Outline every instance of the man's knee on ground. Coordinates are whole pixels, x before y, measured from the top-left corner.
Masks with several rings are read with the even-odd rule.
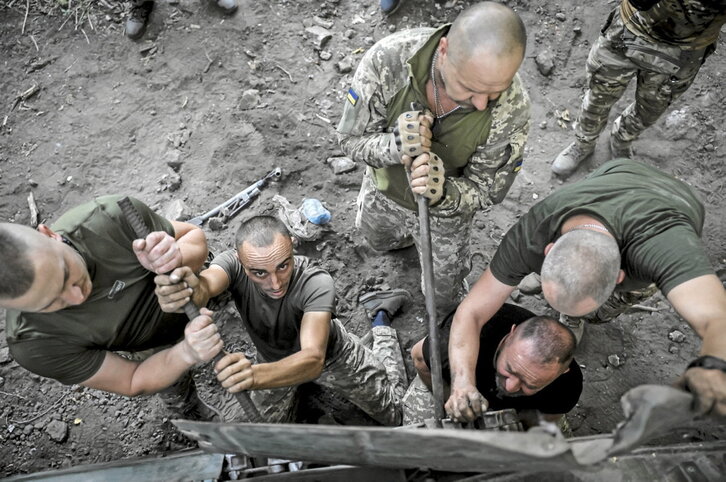
[[[415,369],[417,370],[417,372],[422,378],[427,379],[430,375],[430,370],[424,358],[423,353],[423,348],[424,338],[414,345],[411,349],[411,355]]]

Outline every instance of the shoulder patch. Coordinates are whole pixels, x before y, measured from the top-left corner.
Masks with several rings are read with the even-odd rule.
[[[354,88],[350,88],[347,93],[346,97],[349,102],[354,106],[355,106],[359,98],[358,94],[352,89]]]

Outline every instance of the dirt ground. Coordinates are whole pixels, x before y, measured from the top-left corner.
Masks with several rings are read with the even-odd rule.
[[[67,209],[100,194],[132,194],[163,213],[175,201],[185,201],[188,215],[207,211],[276,167],[283,168],[283,179],[267,188],[249,211],[257,212],[273,206],[272,196],[279,193],[296,206],[307,196],[321,199],[333,215],[318,240],[302,243],[298,251],[320,260],[336,279],[341,319],[361,335],[368,329],[356,300],[361,292],[372,288],[403,287],[415,292],[415,303],[395,322],[405,351],[424,334],[424,312],[416,253],[411,249],[383,255],[370,251],[354,230],[355,200],[364,166],[336,176],[326,159],[341,155],[334,132],[352,72],[367,47],[396,29],[450,22],[467,2],[439,3],[408,0],[391,19],[381,16],[377,0],[269,1],[242,0],[238,14],[225,18],[206,0],[158,1],[146,36],[136,43],[123,36],[123,2],[50,1],[30,0],[26,19],[26,1],[0,0],[0,187],[0,220],[29,223],[28,193],[33,192],[42,220],[51,222]],[[175,431],[155,397],[130,399],[36,377],[19,367],[8,355],[2,314],[0,320],[0,476],[169,452],[192,444]],[[529,206],[564,184],[550,175],[549,162],[572,138],[570,127],[581,100],[586,55],[608,11],[616,2],[518,0],[507,2],[521,13],[529,32],[528,55],[520,72],[533,101],[532,124],[524,167],[506,200],[476,217],[472,283],[486,266],[502,235]],[[634,312],[606,325],[588,327],[577,357],[585,376],[585,391],[569,419],[576,435],[608,433],[623,416],[617,399],[637,383],[671,383],[698,351],[699,339],[659,295],[648,303],[652,310]],[[715,268],[726,269],[723,124],[726,101],[723,80],[726,58],[722,48],[708,60],[691,89],[635,145],[636,157],[675,175],[696,187],[708,209],[704,242]],[[723,438],[723,426],[704,423],[672,435],[671,441]],[[230,245],[232,230],[206,230],[213,248],[220,251]],[[568,184],[608,158],[604,141],[594,157]],[[233,337],[237,326],[230,308],[220,317],[223,334]],[[305,29],[323,25],[333,36],[320,50],[318,39]],[[530,308],[550,312],[541,298],[524,296],[516,300]],[[543,76],[534,59],[539,55],[555,68]],[[218,389],[213,381],[198,378],[209,394]],[[39,91],[25,99],[18,97],[35,85]],[[613,112],[619,112],[628,102],[621,101]]]

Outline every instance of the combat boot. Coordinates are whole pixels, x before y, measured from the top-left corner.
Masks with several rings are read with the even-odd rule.
[[[230,15],[237,11],[238,7],[237,0],[216,0],[217,5],[225,14]]]
[[[577,345],[579,345],[583,335],[584,331],[585,320],[580,317],[571,317],[564,314],[560,314],[559,322],[571,330],[575,336]]]
[[[621,158],[633,159],[632,142],[630,141],[623,141],[619,139],[614,135],[611,134],[609,141],[610,152],[613,159]]]
[[[142,37],[145,32],[151,12],[155,3],[151,0],[134,0],[125,27],[125,33],[127,37],[133,40],[136,40]]]
[[[369,319],[373,320],[378,312],[382,309],[391,318],[397,313],[406,302],[411,300],[411,295],[406,289],[394,289],[389,290],[370,292],[360,296],[359,301],[364,308]]]
[[[590,156],[594,152],[595,146],[594,144],[584,144],[578,141],[575,141],[568,146],[562,151],[558,155],[553,162],[551,169],[556,175],[564,177],[568,176],[577,169],[580,163]]]

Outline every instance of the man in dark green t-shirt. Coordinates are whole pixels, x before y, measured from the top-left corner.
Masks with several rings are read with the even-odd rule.
[[[522,279],[532,272],[541,273],[543,294],[552,307],[564,314],[594,322],[608,321],[622,312],[631,304],[660,289],[680,315],[688,322],[703,340],[701,355],[685,371],[682,383],[695,394],[701,411],[726,416],[726,292],[713,270],[700,240],[704,219],[704,208],[691,189],[684,183],[656,169],[634,161],[619,159],[607,163],[583,180],[558,190],[536,205],[507,232],[489,266],[458,308],[452,324],[449,349],[452,378],[452,394],[447,403],[449,413],[460,412],[467,418],[476,416],[470,406],[479,407],[481,396],[474,386],[474,367],[481,328],[497,311]]]
[[[0,224],[0,259],[4,272],[0,286],[0,306],[7,309],[6,332],[10,353],[19,364],[32,372],[68,384],[76,384],[129,396],[159,392],[173,384],[194,364],[210,359],[222,343],[208,315],[201,316],[190,323],[182,316],[162,313],[155,295],[154,273],[164,273],[183,265],[199,271],[207,255],[206,239],[202,230],[188,223],[169,221],[157,215],[138,200],[131,200],[152,232],[146,239],[138,239],[117,205],[118,196],[105,196],[69,210],[50,227],[41,224],[37,231],[25,226],[6,223]],[[162,350],[141,362],[131,361],[113,352],[138,352],[150,349]],[[183,409],[184,403],[196,401],[187,390],[184,401],[170,394],[171,403]]]
[[[242,224],[235,238],[236,250],[229,250],[216,257],[210,267],[196,276],[186,266],[156,279],[162,310],[175,312],[192,299],[197,306],[205,306],[209,299],[226,291],[232,295],[246,330],[257,349],[257,364],[252,364],[243,353],[228,354],[215,365],[218,379],[228,391],[222,414],[225,421],[245,420],[236,402],[227,403],[231,393],[252,389],[251,398],[267,422],[287,422],[294,414],[297,385],[311,381],[339,393],[383,425],[398,425],[401,421],[401,401],[406,383],[403,361],[396,332],[388,323],[372,324],[373,345],[371,350],[363,346],[357,338],[349,334],[334,316],[335,290],[332,277],[325,271],[313,265],[307,257],[293,255],[293,240],[283,222],[268,216],[257,216]],[[361,301],[374,307],[377,316],[394,314],[406,297],[398,290],[390,293],[381,292],[369,294]]]

